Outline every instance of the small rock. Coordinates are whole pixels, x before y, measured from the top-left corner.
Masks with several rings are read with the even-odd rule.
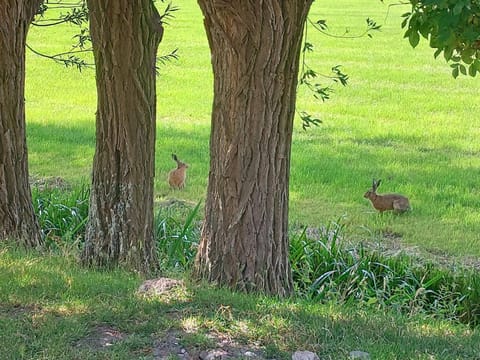
[[[370,354],[366,352],[360,351],[351,351],[349,354],[350,359],[354,359],[369,360],[370,358]]]
[[[308,351],[296,351],[292,356],[292,360],[319,360],[319,357],[315,353]]]
[[[209,360],[224,359],[228,357],[228,352],[225,351],[220,349],[216,349],[218,350],[204,351],[202,351],[199,356],[200,359],[203,360]]]
[[[166,278],[159,278],[157,279],[145,280],[140,286],[138,290],[138,294],[153,295],[160,295],[172,289],[172,288],[182,286],[183,282],[179,280]]]

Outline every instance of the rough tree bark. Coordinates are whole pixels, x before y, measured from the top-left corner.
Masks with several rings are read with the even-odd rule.
[[[27,33],[34,16],[43,0],[1,0],[0,5],[0,11],[2,15],[0,23],[0,239],[11,238],[28,247],[36,247],[42,244],[42,239],[39,226],[33,210],[31,191],[29,181],[26,135],[24,90],[25,86],[25,49]]]
[[[210,144],[211,161],[206,206],[206,217],[195,265],[194,275],[213,282],[248,291],[259,291],[284,296],[292,291],[291,271],[288,259],[289,244],[288,237],[288,196],[291,140],[295,105],[297,78],[304,23],[312,0],[282,0],[244,1],[198,0],[204,15],[204,20],[211,51],[214,76],[214,98]]]
[[[157,50],[163,34],[161,19],[151,0],[89,0],[90,24],[96,68],[96,74],[98,101],[96,119],[96,150],[94,160],[89,216],[86,233],[86,242],[81,261],[87,265],[112,267],[120,266],[144,273],[154,270],[158,267],[153,234],[153,207],[156,110],[155,66]]]

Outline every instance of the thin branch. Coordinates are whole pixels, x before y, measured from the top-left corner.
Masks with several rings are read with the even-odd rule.
[[[70,54],[86,52],[89,52],[93,49],[88,49],[72,51],[57,54],[53,55],[48,55],[40,52],[36,50],[27,44],[26,43],[26,47],[35,54],[41,57],[47,58],[62,63],[66,66],[71,66],[76,65],[80,69],[83,67],[94,67],[94,64],[87,63],[79,58],[72,58],[68,59],[62,58],[62,56]]]
[[[387,10],[384,21],[386,23],[390,13],[390,8],[396,6],[412,5],[411,4],[410,2],[406,2],[400,1],[397,3],[388,4],[387,9]]]
[[[373,30],[371,28],[367,28],[364,32],[358,35],[338,35],[327,32],[322,29],[314,22],[309,18],[308,17],[308,22],[318,31],[324,35],[335,38],[350,39],[360,38],[366,36],[364,35],[368,34],[370,30]]]
[[[59,20],[55,22],[46,24],[40,24],[39,21],[35,21],[31,23],[34,26],[41,27],[45,27],[57,25],[64,23],[66,23],[70,21],[66,19],[62,19],[64,20]],[[52,21],[52,19],[44,19],[43,22]]]

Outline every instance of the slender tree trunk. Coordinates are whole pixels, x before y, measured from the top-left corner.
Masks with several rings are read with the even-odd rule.
[[[211,49],[214,78],[214,98],[210,144],[211,159],[205,221],[194,272],[197,277],[243,290],[264,292],[284,296],[292,291],[291,271],[288,259],[289,244],[288,237],[288,197],[291,142],[296,94],[297,76],[304,23],[312,0],[275,0],[226,2],[217,0],[198,0],[205,18],[205,25]]]
[[[0,5],[0,14],[2,14],[0,22],[0,240],[7,238],[14,238],[27,247],[36,247],[42,244],[42,239],[39,226],[34,213],[29,182],[26,136],[24,88],[25,90],[25,49],[27,33],[34,16],[42,1],[38,0],[1,0]]]
[[[89,0],[90,24],[95,60],[98,101],[96,120],[96,150],[94,160],[89,216],[86,233],[86,243],[82,256],[83,264],[98,266],[121,266],[144,273],[158,268],[153,233],[153,195],[156,112],[155,64],[157,51],[163,32],[160,17],[151,0]]]

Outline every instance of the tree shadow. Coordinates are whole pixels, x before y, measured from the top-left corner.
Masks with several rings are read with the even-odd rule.
[[[0,321],[1,341],[0,354],[4,359],[35,358],[40,352],[44,358],[83,359],[116,358],[121,359],[144,358],[151,359],[172,358],[198,358],[209,354],[234,358],[254,356],[258,358],[289,358],[295,350],[309,350],[326,359],[347,359],[350,351],[360,350],[368,352],[373,359],[399,359],[434,358],[443,359],[476,358],[480,352],[480,335],[478,331],[459,325],[418,317],[400,316],[394,312],[354,305],[320,304],[299,299],[278,300],[272,297],[239,293],[205,284],[185,282],[182,286],[173,286],[156,296],[146,296],[138,292],[142,280],[137,275],[119,270],[107,271],[82,269],[71,259],[43,254],[6,252],[2,250],[0,290]]]

